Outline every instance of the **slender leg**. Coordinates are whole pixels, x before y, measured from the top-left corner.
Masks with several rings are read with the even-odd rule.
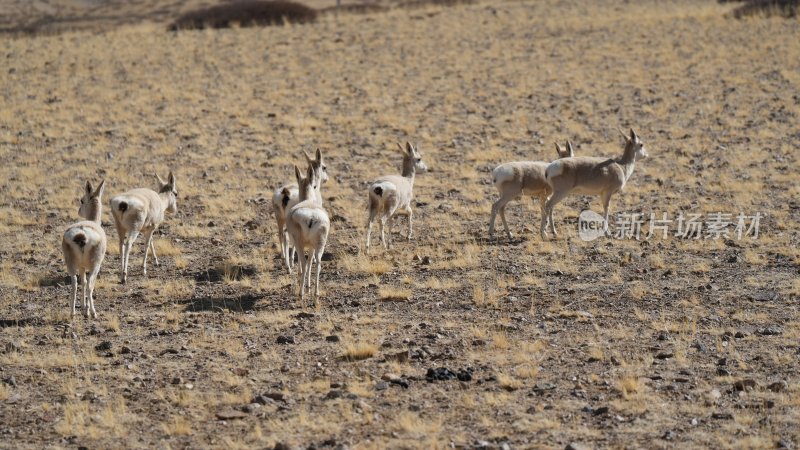
[[[87,297],[87,292],[88,288],[87,283],[87,274],[85,270],[81,268],[81,280],[83,291],[82,300],[83,298],[83,308],[87,317],[88,317],[88,306],[89,308]]]
[[[413,231],[413,212],[410,206],[410,204],[407,208],[408,226],[408,234],[407,239],[410,241],[412,237]]]
[[[489,228],[489,236],[493,239],[494,235],[496,215],[503,209],[509,200],[504,197],[502,197],[492,205],[490,221]],[[511,239],[510,232],[506,225],[506,232]]]
[[[298,254],[299,259],[298,278],[298,284],[300,301],[302,306],[304,299],[304,294],[306,278],[304,270],[305,268],[306,260],[305,251],[299,251]]]
[[[372,218],[370,215],[370,219],[367,224],[366,243],[365,251],[368,255],[369,252],[372,227]]]
[[[383,216],[380,220],[380,224],[381,242],[384,248],[388,248],[387,247],[385,236],[385,232],[384,231],[387,219],[387,217]]]
[[[507,222],[505,214],[505,209],[506,205],[503,205],[500,209],[499,211],[503,225],[507,235],[508,239],[510,240],[512,239],[512,235],[507,224]]]
[[[552,211],[555,205],[565,197],[569,193],[565,192],[554,192],[551,196],[546,203],[546,210],[547,214],[543,214],[542,216],[540,232],[543,239],[546,239],[546,226],[548,220],[552,221]],[[554,225],[553,224],[553,229],[554,237],[557,236]]]
[[[125,264],[126,258],[125,259],[126,253],[125,254],[126,244],[126,239],[120,236],[119,246],[120,252],[120,260],[121,268],[120,277],[121,283],[126,283],[126,268]]]
[[[394,223],[398,216],[392,215],[391,214],[387,220],[387,236],[388,248],[393,248],[393,238],[392,231]]]
[[[129,235],[126,241],[125,265],[124,274],[124,279],[127,279],[127,273],[129,266],[129,262],[131,250],[135,241],[138,237],[139,233],[138,231],[132,231]]]
[[[93,293],[96,281],[100,268],[101,267],[96,267],[91,273],[88,280],[89,286],[89,308],[87,308],[87,318],[91,309],[91,315],[93,318],[97,318],[97,314],[95,309],[94,302]]]
[[[315,298],[319,298],[320,295],[319,290],[319,281],[321,269],[321,258],[324,252],[324,244],[316,251],[317,265],[316,275],[315,292]]]
[[[603,192],[601,195],[601,199],[603,204],[604,212],[604,232],[606,236],[610,236],[610,232],[608,226],[609,207],[612,194],[611,192]]]
[[[143,263],[143,275],[147,276],[147,260],[150,248],[151,248],[152,234],[153,236],[154,229],[150,228],[152,229],[144,230],[145,242],[145,253]]]
[[[159,266],[160,264],[157,257],[154,246],[154,242],[151,234],[150,242],[150,246],[151,252],[153,256],[154,260],[154,265]]]
[[[72,282],[73,296],[72,309],[72,316],[75,316],[76,312],[77,294],[77,285],[78,281],[77,279],[77,275],[73,275],[71,276]]]

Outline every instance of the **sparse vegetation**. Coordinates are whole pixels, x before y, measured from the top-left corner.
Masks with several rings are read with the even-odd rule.
[[[0,34],[4,50],[0,81],[0,388],[1,429],[16,447],[272,448],[281,443],[290,448],[470,448],[484,441],[495,447],[537,448],[581,442],[590,446],[707,448],[797,446],[797,341],[800,336],[797,231],[798,72],[797,21],[756,15],[740,21],[724,17],[736,6],[688,0],[487,2],[402,8],[394,1],[375,14],[323,14],[313,24],[169,33],[164,27],[180,14],[208,6],[204,1],[64,2],[46,23],[31,2],[12,0],[0,28],[35,24],[41,35]],[[622,146],[616,127],[635,128],[651,154],[614,198],[612,211],[666,214],[763,213],[759,238],[704,240],[660,235],[650,238],[581,240],[575,227],[581,210],[603,211],[598,199],[572,195],[557,206],[558,239],[538,238],[539,205],[529,200],[509,203],[506,214],[515,238],[489,242],[487,232],[493,195],[491,170],[504,161],[553,159],[552,142],[571,138],[578,155],[615,156]],[[135,245],[128,284],[120,285],[118,239],[107,210],[102,219],[111,245],[97,284],[98,319],[71,319],[67,306],[68,287],[58,246],[65,226],[77,220],[78,179],[106,179],[108,199],[135,186],[155,187],[153,172],[178,174],[178,210],[154,240],[160,264],[142,275],[143,238]],[[291,294],[297,280],[283,268],[269,198],[276,187],[292,178],[292,166],[318,147],[324,152],[331,180],[322,188],[332,227],[321,276],[326,295],[305,309]],[[431,171],[415,181],[414,240],[408,243],[404,217],[394,226],[395,248],[364,255],[368,182],[397,166],[396,141],[418,143]],[[327,8],[333,1],[308,0],[310,8]]]

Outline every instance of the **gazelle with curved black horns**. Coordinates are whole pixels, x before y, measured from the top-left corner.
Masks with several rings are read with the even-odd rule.
[[[140,233],[145,233],[145,253],[143,261],[143,274],[147,275],[147,261],[148,253],[152,251],[156,266],[159,265],[152,238],[153,234],[164,220],[167,212],[173,214],[177,212],[177,190],[175,177],[170,170],[167,182],[155,175],[159,183],[158,192],[144,188],[132,189],[111,199],[110,203],[111,209],[119,239],[121,262],[121,282],[125,283],[127,279],[128,264],[132,245]]]
[[[551,216],[554,206],[565,197],[570,194],[578,194],[594,196],[600,196],[604,211],[604,232],[608,235],[608,220],[610,199],[617,192],[623,189],[633,172],[636,160],[648,158],[648,153],[638,135],[631,128],[629,137],[620,130],[625,140],[622,156],[615,158],[591,157],[576,157],[560,159],[551,163],[546,170],[546,178],[551,187],[553,192],[546,205],[546,213]],[[543,239],[545,235],[546,219],[543,215],[540,229]]]
[[[298,184],[299,202],[288,211],[286,224],[287,230],[292,244],[298,253],[299,261],[298,280],[300,301],[304,303],[306,286],[311,290],[311,270],[315,260],[317,264],[316,281],[314,288],[314,297],[319,298],[319,281],[322,258],[330,229],[330,221],[327,213],[320,202],[320,188],[322,181],[322,175],[310,165],[304,178],[299,170],[295,165],[295,173]]]
[[[93,295],[96,280],[106,253],[107,243],[107,238],[101,224],[102,210],[102,197],[105,180],[103,180],[95,190],[88,180],[85,187],[85,192],[80,201],[79,216],[88,220],[72,224],[66,230],[62,239],[62,249],[67,270],[72,280],[73,295],[72,308],[72,315],[76,315],[77,291],[78,274],[80,275],[83,288],[82,304],[86,317],[97,317]]]
[[[291,183],[280,187],[274,191],[272,200],[273,210],[276,219],[282,258],[287,269],[291,274],[293,266],[295,250],[291,245],[286,228],[286,223],[288,211],[299,202],[299,192],[297,183]],[[325,183],[329,179],[327,167],[324,163],[320,149],[317,149],[315,157],[313,160],[304,150],[303,153],[309,165],[315,170],[320,172],[322,182]]]
[[[512,235],[507,224],[505,214],[505,207],[511,200],[519,198],[523,195],[534,197],[538,197],[541,213],[544,218],[546,202],[552,192],[550,186],[545,177],[545,171],[550,162],[543,161],[518,161],[501,164],[492,171],[492,182],[502,196],[492,205],[489,227],[489,237],[494,238],[495,220],[499,212],[508,240],[512,239]],[[558,158],[574,157],[574,150],[571,142],[567,139],[566,148],[562,148],[559,144],[555,143]],[[550,215],[548,221],[554,234],[555,228]]]
[[[402,170],[401,175],[389,175],[381,177],[370,184],[368,193],[369,199],[369,212],[366,241],[366,252],[369,252],[372,227],[372,223],[376,217],[380,217],[381,241],[385,249],[390,247],[393,222],[397,215],[406,215],[408,219],[408,229],[407,240],[411,239],[413,231],[413,212],[411,206],[413,198],[413,186],[417,170],[421,173],[427,171],[427,166],[422,160],[422,155],[417,148],[407,142],[405,149],[398,143],[398,147],[403,155]],[[388,244],[384,232],[384,228],[388,221]]]

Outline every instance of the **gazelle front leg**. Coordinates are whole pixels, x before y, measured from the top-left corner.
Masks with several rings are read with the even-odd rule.
[[[609,206],[612,193],[608,192],[603,192],[601,195],[601,199],[603,204],[604,212],[604,230],[605,236],[610,236],[610,232],[608,226]]]

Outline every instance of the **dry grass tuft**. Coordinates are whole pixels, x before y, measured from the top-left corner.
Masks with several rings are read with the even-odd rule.
[[[344,353],[341,355],[342,359],[349,361],[358,361],[370,358],[376,354],[379,348],[373,344],[362,342],[353,342],[345,345]]]

